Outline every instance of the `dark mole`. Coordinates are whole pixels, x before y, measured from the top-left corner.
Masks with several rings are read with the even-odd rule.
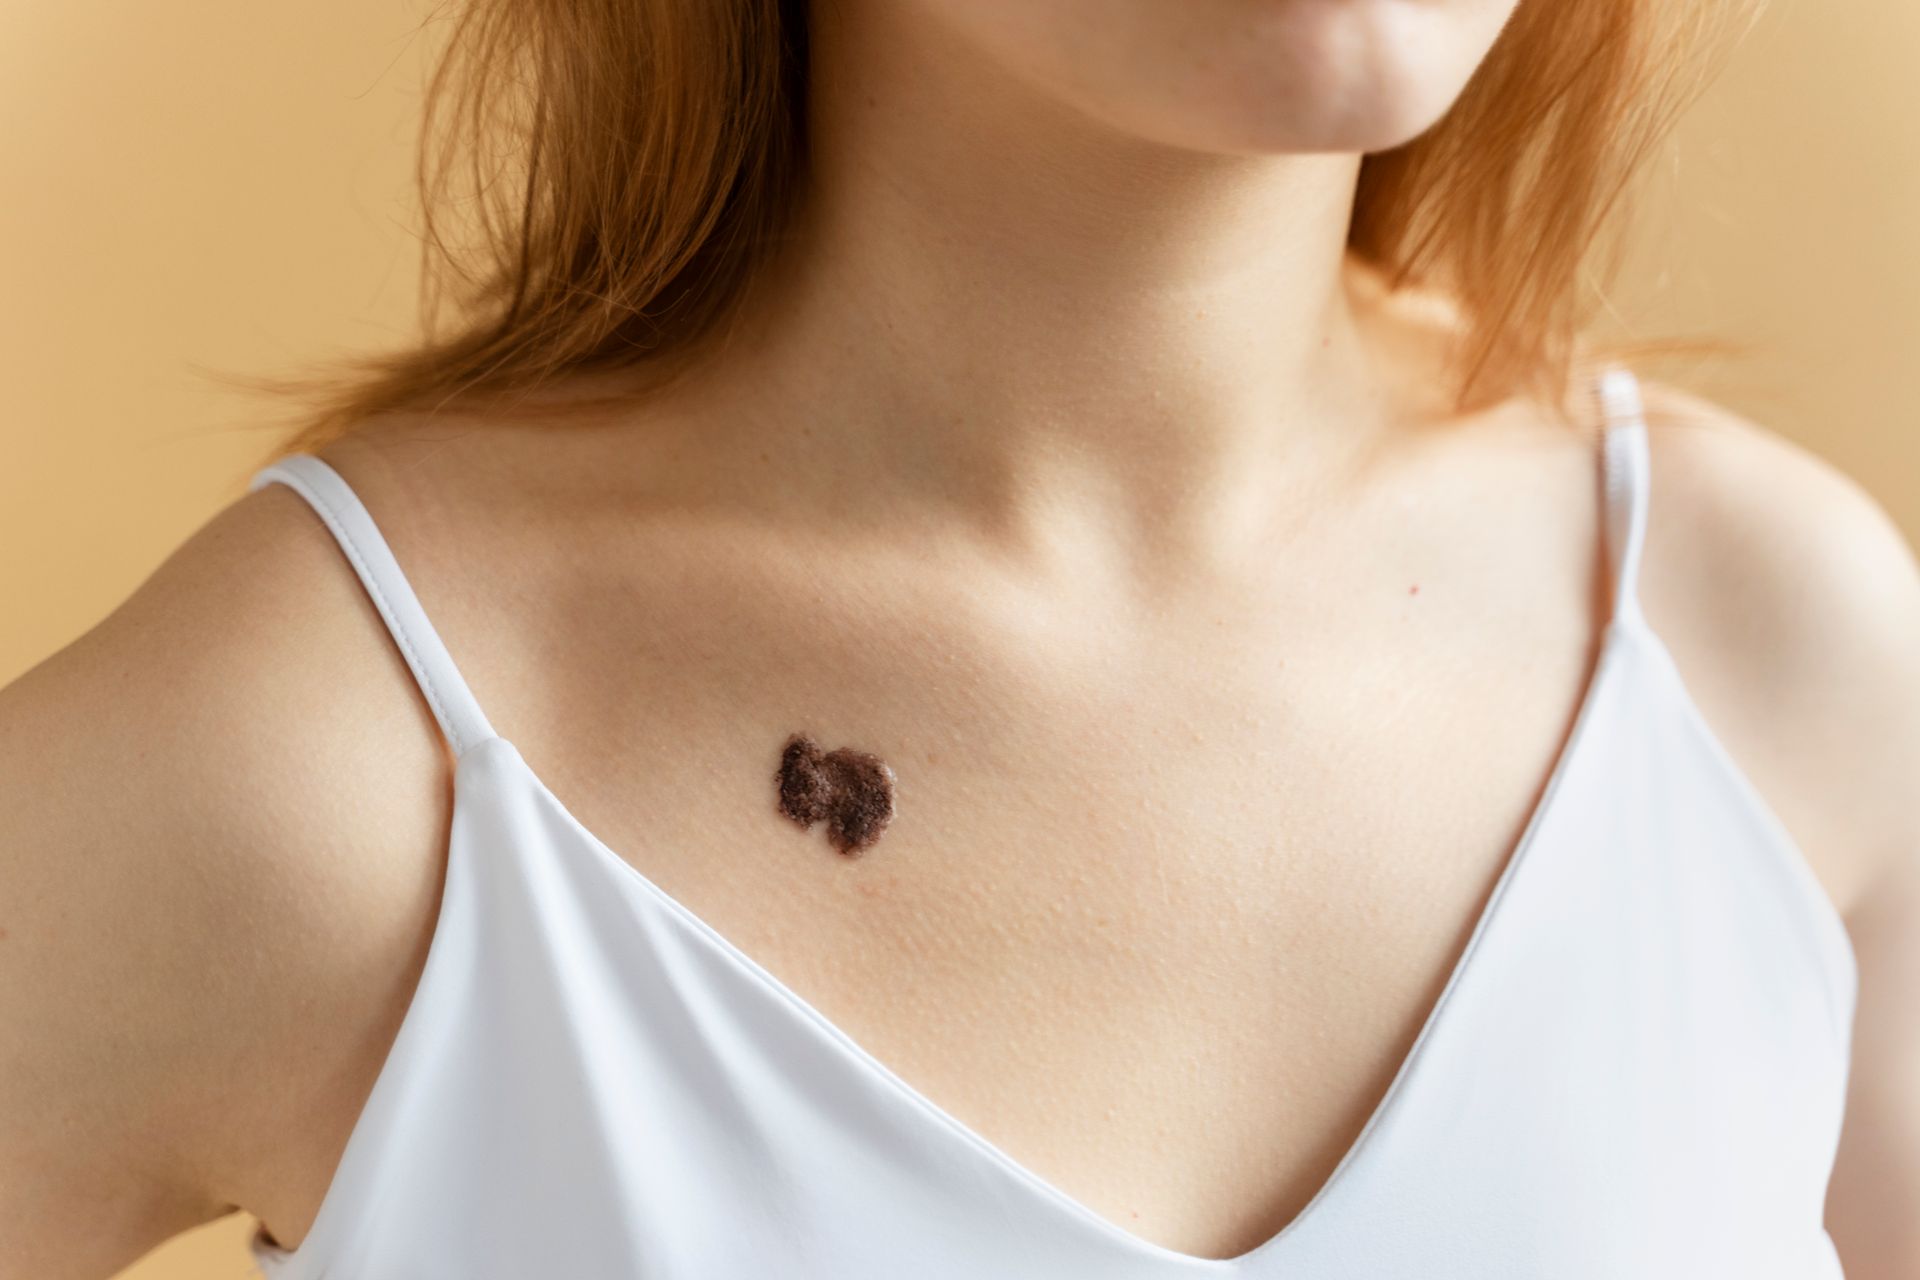
[[[829,842],[842,854],[853,856],[875,843],[894,815],[894,772],[874,755],[842,747],[825,753],[804,733],[794,733],[785,743],[775,778],[779,811],[805,829],[824,819]]]

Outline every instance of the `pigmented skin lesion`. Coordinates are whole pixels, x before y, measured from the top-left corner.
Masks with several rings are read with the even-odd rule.
[[[876,842],[894,815],[895,772],[873,754],[845,747],[823,752],[809,735],[796,731],[784,743],[775,777],[778,811],[804,829],[810,829],[815,822],[825,822],[828,841],[842,855],[857,856]]]

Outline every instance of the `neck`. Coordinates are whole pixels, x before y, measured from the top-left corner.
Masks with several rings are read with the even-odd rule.
[[[827,5],[813,38],[812,180],[791,241],[759,285],[744,329],[746,361],[725,373],[728,420],[753,422],[754,448],[781,450],[783,483],[857,487],[868,510],[895,497],[939,505],[1022,550],[1093,539],[1174,565],[1243,554],[1285,516],[1289,497],[1361,453],[1386,413],[1368,360],[1345,243],[1359,160],[1354,154],[1221,155],[1120,135],[941,40],[925,19],[838,28]]]

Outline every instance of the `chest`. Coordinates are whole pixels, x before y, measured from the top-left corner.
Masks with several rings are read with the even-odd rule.
[[[1280,594],[1194,593],[1155,613],[1063,587],[1044,596],[991,580],[954,592],[952,577],[747,572],[698,558],[667,562],[645,588],[586,580],[512,613],[536,626],[491,629],[439,612],[505,742],[480,751],[524,766],[465,793],[466,822],[505,834],[488,856],[467,848],[465,884],[517,865],[490,902],[530,927],[491,927],[470,892],[450,898],[439,935],[478,945],[492,979],[432,962],[413,1006],[447,1035],[401,1039],[374,1096],[440,1100],[414,1113],[374,1104],[359,1124],[359,1160],[390,1167],[389,1187],[437,1182],[405,1164],[486,1139],[470,1170],[528,1161],[511,1179],[457,1188],[463,1206],[509,1190],[564,1214],[656,1204],[668,1171],[687,1214],[649,1220],[646,1246],[711,1261],[785,1240],[797,1220],[830,1232],[868,1220],[846,1197],[916,1187],[937,1219],[977,1191],[1032,1245],[1082,1250],[1092,1233],[1124,1259],[1221,1260],[1379,1216],[1472,1227],[1474,1218],[1431,1201],[1450,1161],[1500,1161],[1514,1194],[1558,1180],[1569,1202],[1620,1190],[1671,1149],[1708,1159],[1770,1110],[1786,1117],[1791,1186],[1760,1197],[1804,1202],[1827,1116],[1776,1104],[1805,1083],[1790,1049],[1823,1014],[1815,963],[1783,970],[1797,996],[1739,1016],[1776,946],[1751,896],[1725,897],[1731,848],[1645,828],[1645,815],[1677,812],[1647,788],[1711,789],[1709,777],[1657,778],[1615,735],[1650,718],[1570,596],[1501,614],[1496,593],[1409,618],[1381,592],[1319,606]],[[779,811],[780,749],[794,732],[877,757],[890,771],[892,817],[871,847],[850,858]],[[505,939],[567,937],[600,978],[527,994],[543,957]],[[546,918],[526,889],[562,863],[587,874]],[[1624,1076],[1629,1100],[1583,1113],[1567,1088]],[[554,1074],[573,1086],[516,1090],[510,1105],[484,1105],[488,1083]],[[1640,1122],[1655,1114],[1707,1127],[1664,1146]],[[859,1233],[824,1247],[822,1275],[875,1242]],[[1661,1057],[1659,1027],[1695,1037],[1687,1067]],[[577,1032],[595,1026],[624,1048],[587,1055]],[[1562,1157],[1610,1146],[1624,1155],[1608,1170]],[[1718,918],[1729,946],[1687,949]],[[1700,1074],[1746,1063],[1739,1090]],[[350,1209],[315,1227],[334,1249]],[[1758,908],[1795,921],[1790,890]],[[527,1212],[502,1203],[502,1231]]]
[[[891,1002],[851,1000],[835,1012],[761,941],[751,950],[581,824],[506,741],[483,742],[463,763],[460,822],[435,951],[307,1257],[389,1275],[402,1255],[450,1260],[476,1274],[518,1274],[560,1254],[584,1274],[1016,1274],[1020,1276],[1427,1275],[1448,1258],[1528,1275],[1830,1275],[1816,1211],[1838,1123],[1843,1080],[1807,904],[1769,872],[1778,850],[1696,838],[1739,834],[1739,814],[1673,819],[1672,794],[1707,808],[1727,798],[1673,743],[1666,773],[1633,767],[1660,738],[1625,649],[1611,646],[1548,788],[1412,1046],[1303,1200],[1276,1218],[1274,1186],[1301,1173],[1302,1089],[1269,1065],[1290,1053],[1328,1062],[1330,1037],[1302,1027],[1294,1043],[1233,1041],[1232,1031],[1165,1016],[1164,992],[1061,992],[1105,1004],[1094,1051],[1047,1058],[1046,1027],[1007,1017],[1021,993],[986,1015],[901,1002],[867,1028],[851,1020]],[[950,1042],[964,1066],[912,1059],[912,1019],[977,1024]],[[1156,1043],[1196,1028],[1226,1045]],[[990,973],[995,936],[981,932],[973,961]],[[1282,972],[1271,986],[1330,980]]]
[[[931,604],[908,590],[843,613],[816,595],[806,614],[772,585],[726,612],[654,610],[629,625],[604,615],[567,633],[627,640],[579,654],[531,702],[573,710],[564,723],[508,731],[539,776],[593,834],[954,1116],[1143,1238],[1221,1258],[1270,1236],[1324,1185],[1404,1062],[1558,764],[1595,668],[1582,628],[1544,614],[1532,642],[1552,656],[1498,672],[1444,621],[1423,653],[1360,619],[1268,626],[1280,603],[1218,600],[1174,626],[1141,626],[1008,598]],[[877,757],[891,772],[892,817],[872,846],[851,857],[781,813],[776,789],[783,742],[793,733]],[[624,673],[587,689],[563,671]]]

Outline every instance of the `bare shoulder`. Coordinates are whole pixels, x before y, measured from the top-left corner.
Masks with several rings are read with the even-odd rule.
[[[1827,1225],[1849,1278],[1880,1280],[1920,1274],[1920,1224],[1900,1208],[1920,1201],[1920,809],[1913,792],[1920,775],[1920,573],[1910,541],[1863,485],[1809,450],[1718,405],[1670,388],[1646,387],[1653,481],[1643,585],[1645,609],[1735,756],[1750,770],[1839,898],[1859,976],[1846,1116],[1828,1192]]]
[[[362,1097],[417,974],[437,908],[448,776],[436,729],[352,571],[316,515],[284,485],[240,496],[191,535],[107,618],[0,691],[0,956],[0,1275],[104,1276],[170,1235],[250,1201],[252,1185],[294,1146],[280,1140],[340,1114]]]
[[[1645,609],[1707,712],[1850,909],[1889,861],[1911,851],[1916,832],[1908,791],[1920,770],[1920,565],[1896,521],[1858,480],[1801,444],[1724,406],[1676,388],[1651,382],[1644,384],[1651,464],[1651,494],[1641,591]]]
[[[1812,656],[1838,642],[1880,643],[1897,648],[1910,642],[1920,600],[1920,573],[1909,540],[1886,509],[1859,480],[1813,450],[1714,401],[1661,383],[1643,383],[1653,467],[1652,518],[1666,525],[1673,553],[1690,543],[1732,581],[1772,595],[1752,603],[1799,606],[1778,621],[1804,620],[1818,641]]]

